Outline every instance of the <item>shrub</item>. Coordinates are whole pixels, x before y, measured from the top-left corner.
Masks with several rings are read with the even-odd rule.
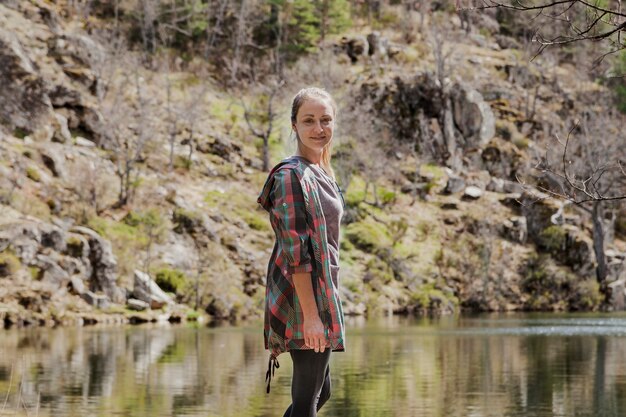
[[[561,227],[556,225],[552,225],[542,231],[539,236],[539,241],[540,245],[546,249],[551,252],[557,252],[561,250],[565,247],[567,236],[566,230]]]
[[[188,281],[187,276],[183,272],[174,269],[162,268],[156,272],[155,277],[155,281],[159,286],[162,289],[167,292],[175,293],[177,294],[183,291],[187,285]]]
[[[73,257],[82,257],[84,243],[81,239],[74,236],[70,236],[66,242],[67,248],[66,250],[69,255]]]
[[[378,223],[368,222],[356,222],[347,226],[346,231],[346,238],[350,240],[356,247],[365,251],[375,253],[381,249],[392,246],[391,239],[384,225]]]
[[[10,277],[16,274],[19,270],[21,266],[21,262],[16,256],[11,253],[6,252],[4,253],[0,253],[0,277]]]
[[[26,172],[27,177],[32,180],[36,182],[42,181],[41,180],[41,176],[38,170],[34,167],[27,167]]]
[[[203,221],[201,215],[198,213],[186,210],[181,208],[174,209],[173,217],[173,221],[175,224],[174,231],[178,233],[193,233],[202,229],[203,225]]]

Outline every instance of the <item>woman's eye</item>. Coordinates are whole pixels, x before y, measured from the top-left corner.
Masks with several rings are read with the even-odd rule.
[[[303,122],[306,124],[310,124],[313,123],[313,120],[309,119],[305,119]]]
[[[328,125],[333,121],[330,119],[324,119],[321,122],[323,123],[321,124]]]

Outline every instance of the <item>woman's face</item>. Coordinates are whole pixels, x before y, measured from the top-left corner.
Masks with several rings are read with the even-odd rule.
[[[319,98],[309,98],[303,102],[298,111],[296,119],[296,123],[292,126],[299,138],[301,146],[305,147],[304,151],[313,152],[316,154],[321,153],[324,147],[329,144],[332,139],[334,127],[334,112],[330,103],[326,100]]]

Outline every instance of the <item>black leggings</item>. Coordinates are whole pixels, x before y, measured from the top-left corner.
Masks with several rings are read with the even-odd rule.
[[[317,353],[311,349],[305,350],[294,350],[290,351],[293,363],[292,394],[292,403],[286,411],[283,417],[315,417],[317,413],[330,397],[331,384],[329,362],[331,350],[327,349],[324,353]]]

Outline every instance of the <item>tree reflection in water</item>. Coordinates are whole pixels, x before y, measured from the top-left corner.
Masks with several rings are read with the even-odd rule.
[[[487,416],[516,416],[623,415],[626,409],[626,368],[621,360],[626,354],[626,319],[619,316],[527,316],[517,315],[468,318],[417,319],[391,318],[378,320],[348,319],[348,352],[333,354],[333,395],[321,415],[360,417],[388,415],[397,417],[466,415]],[[9,393],[7,406],[3,413],[32,414],[39,394],[39,416],[197,416],[246,417],[280,416],[289,403],[291,364],[287,355],[283,356],[270,396],[265,394],[264,378],[267,354],[262,348],[261,324],[255,323],[237,327],[115,327],[6,330],[0,334],[0,395]],[[20,396],[27,406],[15,406]]]

